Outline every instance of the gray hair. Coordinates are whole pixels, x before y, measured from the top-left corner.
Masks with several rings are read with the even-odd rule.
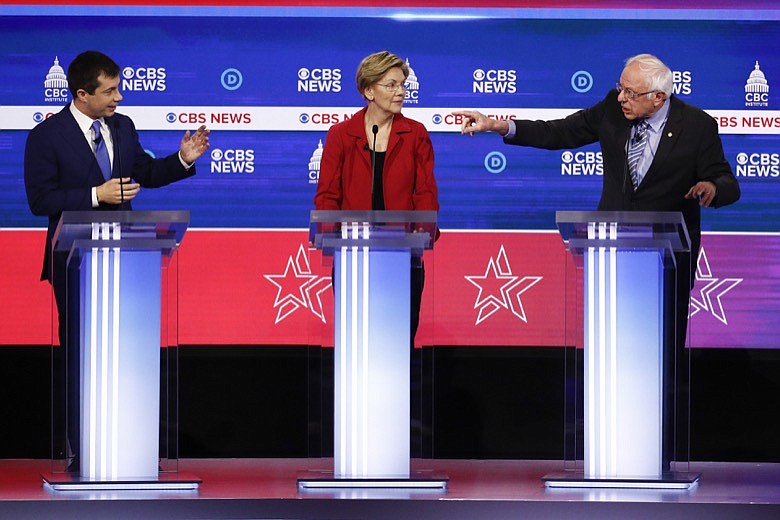
[[[633,63],[637,63],[647,83],[647,89],[651,91],[660,91],[664,92],[667,98],[671,96],[673,85],[673,76],[671,71],[661,60],[654,56],[649,54],[640,54],[626,59],[625,67]]]

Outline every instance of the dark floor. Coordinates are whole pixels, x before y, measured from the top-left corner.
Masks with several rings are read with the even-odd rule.
[[[780,464],[722,463],[693,463],[689,470],[702,473],[698,485],[689,490],[605,489],[550,490],[544,487],[542,476],[565,469],[562,461],[504,460],[413,460],[412,468],[446,474],[449,480],[447,491],[371,490],[313,491],[299,492],[295,480],[308,470],[324,468],[333,462],[328,459],[186,459],[179,462],[179,471],[202,478],[199,490],[194,492],[132,491],[52,492],[44,489],[40,475],[51,467],[47,460],[0,460],[0,518],[56,518],[62,520],[74,518],[150,519],[155,518],[304,518],[315,519],[484,518],[494,520],[509,518],[578,518],[687,519],[780,518]]]

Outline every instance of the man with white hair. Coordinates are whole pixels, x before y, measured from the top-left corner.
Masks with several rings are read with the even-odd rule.
[[[678,421],[674,427],[668,419],[665,458],[673,457],[671,437],[677,429],[677,445],[686,449],[687,420],[680,421],[687,412],[687,356],[683,355],[686,335],[688,307],[701,240],[700,207],[720,207],[737,201],[741,195],[738,183],[725,157],[716,121],[707,113],[672,96],[673,77],[671,70],[654,55],[641,54],[627,59],[618,84],[598,103],[562,119],[545,121],[491,119],[476,111],[460,111],[453,114],[463,116],[462,134],[492,131],[503,136],[504,143],[553,150],[578,148],[596,142],[600,143],[603,161],[603,185],[598,211],[678,211],[682,213],[691,241],[691,253],[678,255],[676,336],[667,341],[677,354],[667,353],[667,373],[676,374]],[[675,391],[674,381],[666,381],[667,397]],[[684,460],[687,454],[678,452],[676,460]]]

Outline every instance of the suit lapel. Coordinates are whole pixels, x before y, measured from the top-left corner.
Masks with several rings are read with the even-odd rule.
[[[651,179],[659,174],[658,172],[665,171],[664,166],[680,135],[683,127],[682,122],[682,112],[675,98],[670,99],[669,115],[666,123],[661,130],[661,134],[654,158],[643,180],[643,184],[647,178]]]
[[[619,146],[622,145],[621,149],[622,151],[622,164],[627,164],[627,159],[628,141],[630,134],[631,128],[632,126],[628,120],[625,120],[626,124],[616,127],[615,132],[613,136],[615,143],[619,143]]]
[[[392,130],[389,137],[386,158],[386,171],[390,171],[394,156],[393,152],[397,146],[401,143],[402,135],[411,131],[411,128],[404,116],[399,113],[395,115],[392,125]]]
[[[354,138],[354,146],[351,152],[358,157],[364,167],[364,171],[371,172],[370,153],[365,152],[371,148],[365,134],[364,125],[364,115],[366,110],[365,108],[355,114],[348,120],[348,124],[346,130],[346,134]]]
[[[70,112],[70,105],[68,105],[61,111],[62,117],[58,119],[59,126],[59,132],[70,150],[78,156],[76,159],[86,164],[91,160],[99,170],[99,167],[93,151],[88,144],[75,119]]]

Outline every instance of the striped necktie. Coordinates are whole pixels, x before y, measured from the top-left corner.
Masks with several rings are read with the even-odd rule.
[[[106,145],[101,133],[100,124],[100,120],[95,120],[92,125],[92,128],[94,137],[93,141],[95,145],[95,155],[105,180],[111,179],[111,168],[110,161]]]
[[[636,126],[633,137],[630,141],[627,156],[628,167],[634,189],[636,190],[639,184],[638,171],[638,165],[646,145],[647,140],[647,132],[651,125],[645,120],[641,120]]]

